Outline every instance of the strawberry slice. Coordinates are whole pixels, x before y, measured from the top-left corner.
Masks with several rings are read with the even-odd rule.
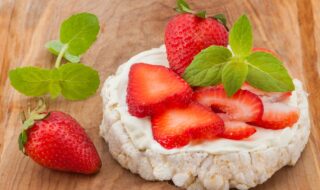
[[[172,105],[184,105],[188,104],[192,96],[192,90],[188,84],[179,76],[174,72],[167,68],[163,66],[146,64],[144,63],[138,63],[133,65],[132,64],[129,74],[129,78],[127,92],[127,101],[129,112],[132,115],[138,117],[144,117],[153,114],[162,110],[166,107]]]
[[[282,103],[268,103],[264,102],[264,112],[262,117],[261,120],[254,122],[255,125],[259,126],[264,128],[277,130],[278,129],[282,129],[286,127],[290,127],[299,120],[299,112],[298,108]]]
[[[239,140],[250,137],[252,135],[256,132],[256,131],[255,127],[244,122],[236,121],[224,121],[225,125],[225,130],[221,135],[220,133],[219,137],[227,138],[228,139]]]
[[[288,100],[289,98],[292,94],[291,92],[266,92],[261,90],[254,87],[253,87],[247,83],[244,83],[242,87],[240,88],[243,90],[247,90],[259,96],[266,96],[269,102],[279,102]]]
[[[225,125],[225,129],[223,133],[219,135],[219,137],[236,140],[240,140],[246,138],[247,138],[254,134],[256,131],[255,127],[244,122],[238,121],[234,121],[230,120],[230,117],[225,114],[223,114],[219,113],[218,116],[223,119]]]
[[[226,113],[232,120],[234,120],[246,122],[250,122],[258,120],[262,117],[263,111],[263,106],[262,102],[258,96],[246,90],[239,90],[236,94],[231,97],[228,97],[223,87],[209,87],[207,88],[203,88],[195,92],[194,96],[195,100],[201,104],[212,108],[213,110]]]
[[[186,107],[172,107],[167,109],[160,113],[153,115],[151,119],[152,123],[153,136],[156,141],[164,147],[168,149],[176,148],[184,146],[193,141],[211,139],[215,136],[222,133],[224,129],[224,124],[222,119],[209,109],[197,103],[193,102]]]

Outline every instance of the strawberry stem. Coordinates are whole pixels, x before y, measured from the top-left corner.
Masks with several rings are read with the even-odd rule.
[[[26,119],[25,112],[23,111],[20,112],[20,117],[23,125],[23,123],[24,123]]]
[[[225,27],[228,31],[229,29],[228,30],[226,23],[227,25],[227,21],[226,18],[224,14],[220,13],[221,14],[217,14],[211,17],[215,19],[225,26]]]
[[[41,120],[48,116],[49,113],[44,113],[46,109],[46,105],[43,99],[41,99],[43,98],[39,99],[38,104],[34,109],[30,111],[30,106],[28,109],[28,114],[27,118],[24,112],[21,112],[22,125],[22,129],[18,139],[19,149],[20,150],[25,154],[24,144],[25,145],[27,141],[27,130],[33,127],[34,123],[39,120]]]
[[[177,12],[182,13],[187,13],[192,14],[198,17],[203,19],[207,18],[206,11],[204,10],[196,11],[192,10],[188,4],[185,0],[177,0],[176,5],[177,7],[175,9]],[[227,30],[228,30],[226,23],[227,23],[225,15],[220,13],[213,16],[207,16],[217,20],[219,22],[224,25]]]
[[[175,9],[177,12],[182,13],[188,13],[193,14],[200,18],[206,18],[206,11],[204,10],[198,11],[194,11],[189,7],[188,3],[187,3],[183,0],[177,0],[177,7]]]
[[[67,43],[66,45],[64,45],[59,53],[55,63],[55,68],[59,68],[62,60],[62,58],[64,54],[68,48],[68,47]]]

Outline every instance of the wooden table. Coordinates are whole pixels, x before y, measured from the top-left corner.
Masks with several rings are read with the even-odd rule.
[[[148,182],[122,168],[111,158],[106,144],[99,135],[98,128],[102,118],[102,103],[99,93],[85,101],[69,102],[61,98],[56,101],[49,101],[50,110],[61,110],[71,114],[81,123],[95,143],[103,161],[103,166],[101,172],[94,176],[87,176],[57,172],[42,168],[18,151],[17,137],[21,126],[18,115],[20,111],[36,100],[19,94],[10,86],[7,75],[9,70],[18,66],[30,66],[53,67],[54,58],[44,49],[44,44],[51,39],[57,39],[60,22],[73,13],[83,11],[95,13],[99,18],[101,25],[101,30],[98,40],[89,51],[83,56],[82,61],[100,71],[100,77],[102,82],[115,71],[119,64],[141,51],[160,46],[164,41],[164,28],[167,22],[175,13],[172,9],[175,5],[175,0],[70,0],[0,0],[0,95],[1,99],[0,122],[0,189],[6,190],[13,189],[67,189],[93,189],[120,190],[124,189],[143,190],[178,189],[166,182]],[[266,183],[255,188],[261,190],[310,190],[320,190],[320,124],[316,121],[320,120],[320,67],[318,59],[320,55],[320,2],[316,0],[212,0],[197,1],[193,0],[191,6],[200,9],[207,9],[209,13],[225,13],[229,22],[233,23],[238,16],[244,13],[248,14],[254,26],[255,45],[275,50],[283,59],[293,75],[303,81],[306,88],[309,93],[310,110],[312,114],[312,132],[307,146],[300,159],[295,167],[287,167],[278,172]]]

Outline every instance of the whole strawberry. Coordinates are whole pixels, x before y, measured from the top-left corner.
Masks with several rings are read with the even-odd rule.
[[[41,103],[38,107],[29,114],[29,118],[24,123],[22,132],[19,137],[19,143],[20,149],[24,151],[25,154],[31,157],[34,161],[43,166],[52,169],[63,171],[87,174],[92,174],[98,172],[101,166],[101,161],[94,145],[78,122],[68,114],[57,111],[52,111],[44,114],[44,107]]]
[[[166,47],[168,60],[171,68],[177,73],[181,75],[185,70],[187,66],[191,63],[195,55],[199,53],[201,50],[206,48],[212,45],[226,46],[228,42],[228,32],[226,27],[224,26],[225,22],[225,18],[221,14],[214,17],[206,17],[205,11],[195,12],[190,9],[187,3],[182,0],[178,0],[177,3],[178,8],[176,8],[177,11],[183,13],[172,18],[167,25],[165,31],[165,45]]]

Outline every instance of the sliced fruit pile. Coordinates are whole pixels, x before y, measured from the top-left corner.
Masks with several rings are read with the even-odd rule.
[[[200,88],[193,91],[189,85],[177,74],[170,69],[163,66],[153,65],[142,63],[132,65],[129,75],[127,94],[127,100],[129,112],[134,116],[139,117],[151,116],[152,128],[154,139],[164,147],[168,149],[186,146],[189,142],[199,140],[211,140],[218,137],[239,140],[250,137],[256,132],[255,126],[261,127],[269,129],[281,129],[285,127],[291,126],[299,119],[299,113],[298,109],[285,104],[285,98],[278,99],[278,97],[284,97],[288,98],[290,94],[286,93],[276,93],[275,95],[264,92],[254,88],[247,84],[243,86],[244,90],[239,90],[233,97],[228,97],[224,89],[221,85]],[[260,97],[267,96],[273,97],[273,102],[263,102]]]
[[[177,0],[177,10],[183,14],[175,16],[167,25],[165,33],[165,42],[170,69],[162,66],[139,63],[132,65],[129,74],[127,93],[128,112],[132,115],[138,117],[151,116],[153,136],[156,141],[167,149],[178,148],[193,142],[198,142],[220,138],[239,140],[250,137],[256,132],[256,126],[274,130],[292,126],[299,119],[299,110],[286,104],[294,88],[292,80],[276,53],[265,48],[252,48],[252,35],[251,24],[246,16],[242,16],[233,26],[228,37],[228,31],[225,25],[225,18],[220,15],[215,17],[207,17],[204,11],[194,11],[182,0]],[[232,50],[224,48],[229,44]]]

